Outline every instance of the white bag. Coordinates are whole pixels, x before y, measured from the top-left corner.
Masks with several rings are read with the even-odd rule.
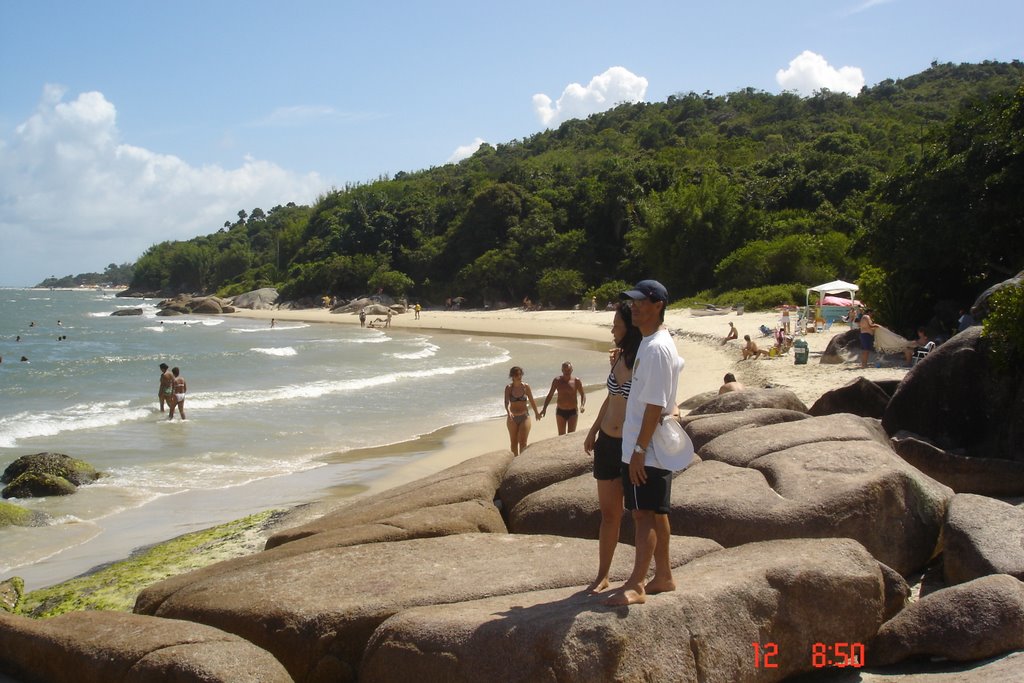
[[[693,443],[677,419],[671,416],[666,416],[655,431],[652,440],[658,467],[664,469],[675,472],[686,468],[693,461],[695,453]]]

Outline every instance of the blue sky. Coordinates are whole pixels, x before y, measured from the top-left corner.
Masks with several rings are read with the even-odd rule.
[[[808,94],[821,87],[856,92],[860,86],[921,72],[932,62],[1010,61],[1024,57],[1024,4],[1016,0],[906,0],[666,1],[603,2],[599,0],[496,3],[473,1],[398,2],[183,0],[174,3],[95,1],[0,0],[0,286],[29,286],[47,277],[103,270],[107,263],[133,261],[154,243],[214,232],[241,209],[310,202],[330,188],[457,161],[481,142],[504,143],[627,101],[661,102],[674,93],[709,91],[716,95],[748,87],[775,93],[785,90]]]

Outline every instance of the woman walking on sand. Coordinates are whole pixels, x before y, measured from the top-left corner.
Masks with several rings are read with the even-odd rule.
[[[510,448],[514,456],[518,456],[522,450],[527,447],[528,436],[532,425],[529,413],[529,407],[531,405],[537,420],[541,418],[529,385],[522,381],[523,369],[518,366],[513,366],[508,374],[512,381],[504,388],[504,404],[507,416],[506,422],[510,437]]]
[[[615,549],[619,539],[623,507],[623,491],[621,470],[623,421],[632,378],[632,369],[642,337],[640,330],[632,324],[632,312],[629,307],[620,304],[613,319],[612,332],[616,347],[611,356],[611,370],[607,380],[607,395],[584,442],[584,450],[594,457],[593,475],[597,482],[601,522],[599,533],[599,564],[598,575],[588,588],[590,592],[599,593],[609,586],[609,572]]]
[[[168,417],[169,421],[173,419],[175,408],[177,408],[181,419],[185,420],[184,404],[187,391],[187,387],[185,379],[180,376],[180,368],[174,367],[171,371],[174,378],[172,385],[173,390]]]

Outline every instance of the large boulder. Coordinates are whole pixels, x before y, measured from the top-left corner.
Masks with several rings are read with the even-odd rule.
[[[674,476],[670,517],[672,533],[709,538],[727,547],[769,539],[850,537],[860,542],[879,560],[904,575],[925,565],[936,553],[947,504],[953,492],[914,469],[893,453],[877,422],[846,414],[738,429],[718,437],[702,447],[699,454],[703,460]],[[508,527],[512,533],[538,533],[593,537],[599,516],[592,481],[582,476],[540,489],[524,498],[508,512]]]
[[[0,672],[27,681],[45,681],[49,683],[144,683],[151,681],[172,681],[176,683],[292,683],[292,678],[274,657],[244,639],[201,624],[116,612],[82,611],[39,620],[0,613]]]
[[[971,315],[979,326],[987,316],[989,312],[989,302],[992,296],[997,292],[1007,288],[1020,286],[1024,281],[1024,272],[1020,272],[1014,277],[992,286],[987,289],[978,296],[971,308]]]
[[[772,408],[790,410],[807,413],[807,407],[793,392],[787,389],[746,389],[742,391],[725,393],[699,406],[689,413],[690,416],[741,411],[756,408]]]
[[[1021,367],[998,373],[989,360],[990,347],[979,325],[967,329],[935,349],[909,371],[890,401],[883,419],[884,428],[891,435],[903,430],[918,434],[945,450],[963,449],[966,455],[973,457],[989,457],[1024,461],[1024,385],[1021,381]]]
[[[372,543],[379,543],[449,535],[460,533],[506,533],[505,523],[492,503],[478,500],[426,507],[402,513],[373,522],[346,526],[340,517],[338,527],[279,544],[265,551],[239,557],[209,565],[191,572],[174,576],[147,587],[137,596],[134,611],[143,614],[153,614],[166,599],[181,589],[221,574],[227,574],[284,558],[320,550]]]
[[[973,661],[1024,648],[1024,583],[1008,575],[993,575],[928,594],[883,625],[874,639],[867,644],[869,666],[885,666],[918,656],[942,657],[954,661]]]
[[[2,498],[23,498],[73,494],[78,486],[90,483],[99,478],[100,474],[88,463],[63,454],[45,452],[20,457],[8,466],[0,477],[0,483],[7,484],[2,492]]]
[[[114,317],[123,316],[139,316],[143,315],[143,308],[125,308],[123,309],[119,309],[111,313],[110,316]]]
[[[235,296],[231,301],[231,305],[237,308],[241,308],[257,310],[266,310],[274,308],[279,296],[278,291],[274,288],[260,288]]]
[[[820,396],[810,408],[809,413],[813,416],[820,416],[841,413],[848,413],[866,417],[880,419],[884,416],[885,410],[891,397],[886,393],[882,387],[863,377],[859,377],[840,388],[828,391]]]
[[[311,522],[272,535],[267,542],[267,549],[311,535],[340,528],[373,523],[404,513],[435,506],[470,501],[482,501],[489,505],[493,501],[501,479],[513,458],[511,451],[497,451],[470,459],[430,476],[386,491],[367,500],[357,500]]]
[[[219,315],[223,313],[223,306],[221,301],[215,297],[204,297],[192,299],[190,303],[190,312],[196,314],[202,314]]]
[[[943,535],[945,546],[943,554],[943,568],[945,581],[950,584],[957,584],[992,574],[1007,574],[1024,581],[1024,510],[1004,502],[983,496],[968,494],[955,495],[950,503]]]
[[[365,644],[377,626],[396,613],[413,607],[436,604],[449,605],[489,597],[556,588],[584,587],[592,580],[597,550],[597,542],[563,537],[492,534],[460,534],[448,536],[324,549],[280,559],[194,583],[174,593],[157,608],[156,616],[200,622],[237,634],[275,654],[295,679],[311,683],[354,680]],[[707,551],[708,545],[704,539],[675,539],[672,548],[675,566]],[[622,581],[630,573],[633,559],[630,547],[621,547],[611,571],[613,580]]]
[[[721,435],[734,430],[743,428],[803,420],[811,417],[805,412],[783,409],[765,408],[752,408],[743,411],[692,416],[688,415],[680,419],[697,452],[707,443]]]
[[[875,422],[848,414],[836,414],[798,421],[761,425],[753,429],[736,430],[723,434],[704,445],[698,451],[703,459],[717,461],[747,468],[755,459],[797,446],[818,443],[872,441],[889,449],[887,437]]]
[[[583,445],[586,435],[586,431],[579,431],[533,443],[511,462],[500,484],[498,495],[504,510],[510,510],[529,494],[558,482],[584,474],[593,475],[593,458],[584,451]]]
[[[859,358],[861,352],[859,330],[855,329],[850,329],[831,338],[828,343],[820,359],[820,364],[839,364]]]
[[[497,680],[512,682],[553,681],[775,681],[812,668],[811,650],[817,642],[865,642],[882,624],[884,583],[878,563],[859,545],[845,538],[822,541],[796,540],[753,544],[704,555],[675,570],[677,591],[650,596],[643,606],[606,607],[601,599],[572,588],[491,597],[474,601],[402,610],[377,627],[366,649],[359,680],[369,682],[410,680],[464,681]],[[756,660],[768,653],[770,667]],[[757,655],[752,642],[763,647]]]
[[[990,458],[974,458],[944,450],[909,432],[899,431],[892,437],[891,444],[898,455],[916,468],[959,493],[972,493],[987,496],[999,497],[1024,495],[1024,462]]]

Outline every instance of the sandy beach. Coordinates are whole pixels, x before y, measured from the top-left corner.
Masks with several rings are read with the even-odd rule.
[[[831,332],[804,334],[810,353],[808,364],[795,365],[793,353],[776,358],[742,361],[740,350],[746,333],[763,348],[771,348],[773,339],[759,335],[762,324],[772,329],[781,322],[777,311],[694,316],[689,309],[668,310],[664,324],[674,333],[680,354],[685,360],[677,399],[681,403],[698,394],[719,390],[724,374],[731,371],[746,387],[777,387],[791,390],[810,407],[821,394],[849,383],[861,375],[872,380],[900,380],[908,369],[890,361],[862,370],[854,360],[841,364],[820,364],[820,357],[831,338],[847,329],[837,324]],[[514,308],[497,310],[424,310],[417,321],[412,312],[393,316],[392,328],[413,331],[441,331],[540,338],[582,340],[612,345],[610,330],[614,312],[567,310],[530,311]],[[477,455],[508,447],[508,437],[502,418],[457,427],[437,436],[436,451],[378,480],[366,493],[386,489],[430,474]],[[350,313],[332,313],[325,309],[283,310],[240,310],[231,316],[267,320],[358,325],[358,316]],[[582,377],[588,389],[588,411],[581,415],[578,430],[588,430],[604,397],[604,377]],[[558,370],[527,368],[528,380],[540,405],[551,378]],[[530,437],[531,443],[558,435],[555,420],[551,417],[535,422]],[[722,345],[730,321],[737,327],[739,338]]]

